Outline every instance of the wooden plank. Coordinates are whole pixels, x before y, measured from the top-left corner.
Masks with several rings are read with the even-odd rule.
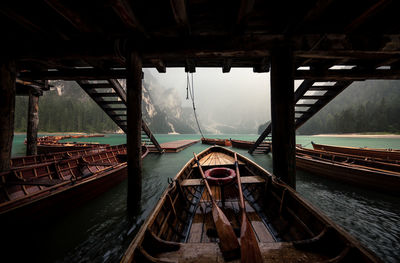
[[[272,141],[273,167],[273,173],[280,178],[290,186],[294,188],[296,184],[295,175],[295,140],[294,99],[294,87],[293,70],[294,72],[293,55],[289,47],[283,47],[285,46],[272,50],[271,63],[271,107],[272,133],[273,140]]]
[[[142,188],[142,169],[141,146],[142,116],[142,62],[137,52],[131,52],[128,57],[127,66],[128,73],[127,76],[127,115],[128,119],[127,123],[128,127],[127,140],[128,164],[128,209],[135,210],[139,207],[141,198]]]
[[[190,27],[187,14],[186,8],[186,4],[184,0],[170,0],[170,2],[172,10],[175,20],[177,24],[180,29],[185,31],[186,34],[190,34]]]
[[[181,151],[194,144],[200,141],[198,140],[180,140],[176,141],[168,142],[160,144],[161,148],[167,152],[177,152]]]
[[[129,28],[134,30],[135,31],[139,31],[143,33],[145,33],[145,31],[141,24],[140,24],[133,11],[129,2],[130,1],[124,0],[113,0],[112,2],[111,0],[112,7],[115,12],[120,18],[123,23]]]
[[[209,262],[222,263],[226,262],[224,259],[217,243],[212,242],[206,243],[184,243],[180,245],[180,250],[162,253],[157,256],[158,259],[166,261],[169,260],[174,262],[178,260],[181,262],[193,262],[204,263]],[[270,243],[259,243],[260,248],[264,262],[278,263],[279,262],[299,262],[299,259],[304,259],[308,262],[322,262],[327,260],[328,258],[313,252],[300,250],[295,248],[291,242],[272,242]],[[228,262],[235,263],[239,263],[241,259],[236,259]]]
[[[15,100],[15,95],[16,91],[15,87],[16,79],[16,65],[14,61],[10,60],[4,59],[4,57],[0,57],[0,124],[0,172],[5,171],[10,169],[10,163],[12,144],[14,133],[14,122]]]
[[[63,17],[80,32],[100,32],[101,30],[95,25],[94,24],[84,20],[85,16],[83,16],[79,14],[75,11],[71,9],[60,1],[61,0],[45,0],[46,3]]]
[[[254,184],[265,183],[265,179],[259,176],[243,176],[245,177],[241,177],[241,183],[244,184]],[[190,186],[196,186],[203,185],[202,181],[204,180],[202,179],[186,179],[182,181],[181,186],[187,187]]]
[[[29,95],[28,112],[27,137],[26,152],[27,157],[28,156],[33,155],[37,155],[37,138],[38,128],[39,118],[38,114],[39,110],[39,96],[34,95],[31,91]]]

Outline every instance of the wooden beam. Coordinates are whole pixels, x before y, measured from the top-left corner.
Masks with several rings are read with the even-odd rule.
[[[390,50],[381,49],[379,50],[352,50],[348,49],[336,50],[333,49],[329,50],[323,50],[295,51],[294,54],[296,58],[322,59],[336,60],[345,59],[345,60],[352,59],[375,60],[379,59],[383,60],[396,59],[400,59],[400,49],[395,48]]]
[[[6,171],[10,169],[10,162],[13,138],[14,134],[14,122],[15,100],[16,90],[15,86],[16,80],[16,65],[14,61],[0,56],[0,124],[0,172]]]
[[[296,90],[295,93],[295,103],[297,103],[302,97],[310,88],[314,83],[314,81],[310,80],[304,80]]]
[[[366,10],[349,24],[344,28],[345,33],[349,33],[356,30],[358,28],[369,19],[388,5],[393,0],[380,0],[380,1],[376,3]]]
[[[135,31],[138,31],[145,34],[147,36],[143,27],[139,22],[134,13],[129,2],[126,0],[113,0],[112,3],[112,7],[115,12],[120,18],[123,23],[129,28],[130,28]]]
[[[31,93],[37,96],[42,96],[43,94],[43,90],[40,88],[36,86],[25,85],[17,82],[16,85],[16,95],[19,96],[29,96],[30,94]]]
[[[170,0],[170,3],[174,18],[179,28],[187,34],[190,34],[190,26],[187,14],[185,0]]]
[[[140,205],[142,189],[142,170],[141,147],[142,108],[142,61],[137,52],[130,52],[127,58],[127,122],[128,127],[127,138],[128,162],[128,209],[135,212]]]
[[[151,62],[156,68],[159,73],[166,73],[166,67],[164,63],[161,59],[150,59]]]
[[[383,69],[367,70],[363,71],[357,70],[348,70],[344,69],[342,70],[329,70],[321,72],[315,71],[296,71],[295,75],[295,79],[311,79],[315,81],[334,81],[341,80],[362,81],[368,79],[387,79],[389,80],[400,79],[400,69],[393,69],[387,70]]]
[[[13,10],[13,9],[2,6],[0,10],[0,14],[1,14],[13,20],[26,29],[31,32],[34,33],[42,35],[47,35],[47,37],[49,33],[44,30],[38,25],[34,23],[29,19],[24,16],[17,13]]]
[[[317,0],[315,3],[314,7],[310,9],[304,17],[302,22],[298,23],[298,28],[303,25],[303,24],[308,22],[317,20],[322,16],[323,16],[325,12],[334,1],[335,0]]]
[[[19,78],[25,80],[100,80],[117,79],[126,78],[126,69],[101,70],[97,69],[63,69],[65,70],[52,71],[30,72],[19,72]]]
[[[186,59],[185,66],[185,72],[194,73],[196,72],[195,66],[195,62],[194,61],[190,59]]]
[[[44,0],[47,4],[63,17],[73,26],[80,32],[101,32],[101,30],[96,26],[86,21],[85,22],[85,17],[84,17],[60,2],[60,0]]]
[[[246,21],[248,16],[251,12],[252,11],[254,6],[255,0],[241,0],[238,14],[236,23],[237,25],[241,25],[245,24]]]
[[[268,57],[263,57],[258,65],[254,66],[253,68],[253,72],[256,73],[262,73],[269,72],[270,66],[270,61]]]
[[[224,73],[228,73],[230,72],[233,60],[231,59],[225,59],[223,60],[222,71]]]
[[[295,189],[296,185],[295,164],[295,129],[294,125],[295,121],[294,106],[294,82],[293,75],[294,67],[292,50],[288,47],[282,46],[271,51],[271,107],[272,135],[273,173],[280,178],[290,186]]]
[[[126,104],[127,102],[127,96],[125,91],[120,83],[117,79],[110,79],[109,81],[112,85],[113,90],[114,90],[122,101]]]
[[[38,96],[32,92],[30,92],[29,97],[28,110],[28,114],[27,135],[26,154],[27,156],[32,155],[37,155],[37,138],[39,119],[39,114],[38,116],[39,108],[39,96]]]

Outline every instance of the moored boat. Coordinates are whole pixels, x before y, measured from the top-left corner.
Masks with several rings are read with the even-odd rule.
[[[230,140],[224,139],[220,139],[206,138],[202,137],[204,138],[201,138],[202,144],[214,145],[225,146],[231,146],[231,144]]]
[[[377,158],[400,162],[400,150],[386,149],[365,148],[337,146],[327,145],[318,144],[311,142],[313,147],[315,150],[319,150],[333,152],[348,154],[356,155],[361,156],[372,158]]]
[[[255,143],[254,141],[236,140],[234,140],[230,139],[232,146],[232,147],[244,149],[251,149]],[[269,142],[262,142],[258,147],[259,151],[265,153],[269,153],[271,150],[271,143]]]
[[[10,163],[10,167],[13,169],[24,167],[28,165],[33,165],[48,162],[52,162],[73,157],[81,156],[86,155],[112,150],[117,150],[126,151],[126,144],[121,144],[123,145],[118,145],[106,147],[91,148],[79,150],[70,151],[54,152],[43,154],[27,156],[23,156],[11,158]]]
[[[362,166],[368,168],[383,170],[390,172],[400,173],[400,164],[393,162],[386,160],[388,159],[371,158],[367,158],[363,156],[339,153],[334,152],[330,152],[318,150],[308,149],[298,145],[296,147],[296,154],[303,155],[309,155],[317,158],[324,159],[329,161],[336,162],[343,164],[358,166]]]
[[[230,139],[232,146],[232,147],[244,149],[249,149],[253,146],[255,142],[253,141],[237,140]]]
[[[6,223],[24,221],[28,216],[30,220],[43,218],[44,216],[57,214],[59,212],[74,208],[86,200],[91,199],[127,178],[126,147],[115,147],[115,148],[97,153],[80,156],[75,156],[65,159],[28,166],[6,172],[0,174],[0,221]]]
[[[54,153],[56,152],[71,151],[88,149],[95,148],[107,147],[110,145],[106,144],[86,143],[61,143],[57,142],[49,143],[51,142],[47,142],[43,143],[38,143],[37,146],[37,150],[38,154]]]
[[[337,155],[331,152],[313,150],[296,147],[296,167],[301,170],[314,174],[349,183],[353,185],[368,188],[372,190],[398,195],[400,195],[400,165],[390,163],[371,161],[372,160],[358,159],[339,154]]]
[[[382,262],[376,256],[306,201],[294,190],[255,163],[243,156],[238,155],[238,164],[245,203],[245,212],[255,234],[259,251],[264,262]],[[220,251],[230,242],[222,238],[218,227],[222,221],[215,221],[214,205],[213,198],[226,216],[238,238],[241,224],[238,187],[235,180],[220,184],[210,184],[210,195],[194,157],[185,165],[162,195],[153,211],[144,223],[124,255],[122,262],[225,262],[224,254]],[[234,152],[222,147],[215,146],[207,149],[198,155],[200,166],[210,175],[216,168],[231,170],[235,169]],[[239,262],[240,255],[233,258],[229,258],[230,262]],[[232,170],[226,174],[232,177]],[[240,244],[244,242],[241,237]]]

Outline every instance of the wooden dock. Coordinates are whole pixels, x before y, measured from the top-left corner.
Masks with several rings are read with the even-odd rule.
[[[177,140],[179,141],[174,141],[170,142],[162,143],[160,145],[163,150],[168,153],[179,152],[188,147],[200,141],[201,140]],[[153,147],[149,147],[150,152],[156,152],[156,149]]]

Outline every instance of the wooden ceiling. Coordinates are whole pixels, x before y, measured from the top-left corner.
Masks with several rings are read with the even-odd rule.
[[[14,0],[0,2],[0,26],[2,37],[0,56],[8,56],[16,59],[21,79],[73,79],[116,78],[125,76],[125,56],[129,50],[136,50],[141,54],[144,67],[154,67],[163,73],[169,67],[183,67],[192,73],[196,67],[217,67],[228,73],[232,67],[252,67],[255,73],[269,71],[270,51],[282,45],[288,45],[293,49],[296,68],[301,67],[306,70],[296,70],[295,79],[331,80],[400,79],[400,26],[399,19],[400,1],[380,0],[365,0],[361,1],[333,0],[272,1],[268,0],[146,0],[44,0],[30,1]],[[351,65],[351,68],[330,68],[335,65]]]

